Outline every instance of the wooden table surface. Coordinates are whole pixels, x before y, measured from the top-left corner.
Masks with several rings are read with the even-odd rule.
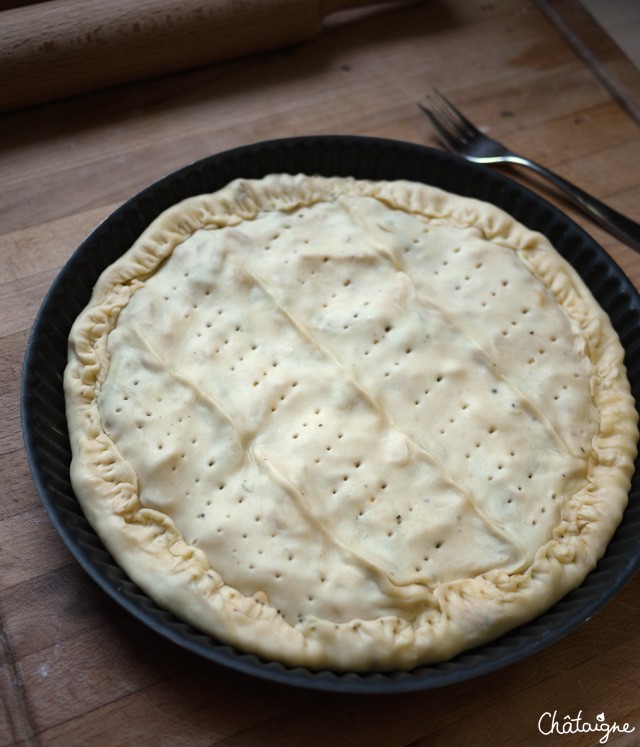
[[[598,713],[635,731],[609,736],[608,745],[640,745],[640,574],[588,622],[554,645],[501,671],[456,685],[412,694],[383,696],[331,694],[271,684],[204,661],[154,634],[111,601],[78,566],[52,526],[33,486],[23,449],[19,413],[19,384],[23,355],[34,316],[57,272],[86,234],[124,200],[172,170],[214,152],[273,137],[331,133],[374,135],[433,145],[439,144],[414,104],[434,86],[447,93],[485,130],[556,170],[635,219],[640,220],[640,74],[575,0],[528,2],[524,0],[428,0],[422,4],[345,13],[330,18],[320,36],[298,46],[0,115],[0,485],[0,745],[169,745],[277,745],[597,745],[600,735],[586,733],[544,736],[537,723],[545,711],[595,722]],[[640,256],[583,218],[550,191],[541,191],[593,234],[640,288]]]

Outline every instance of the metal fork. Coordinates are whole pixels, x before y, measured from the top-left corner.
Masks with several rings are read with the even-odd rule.
[[[418,104],[448,148],[470,161],[485,164],[508,162],[529,168],[546,178],[562,191],[586,213],[616,237],[627,244],[635,250],[640,251],[640,224],[619,213],[547,168],[529,159],[510,151],[507,147],[485,135],[474,125],[441,94],[435,90],[432,95],[427,95],[427,105]]]

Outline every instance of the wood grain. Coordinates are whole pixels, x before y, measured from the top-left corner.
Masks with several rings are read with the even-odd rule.
[[[336,14],[319,36],[301,45],[0,115],[0,475],[3,491],[0,503],[0,746],[215,746],[434,745],[597,745],[593,735],[543,737],[536,725],[545,711],[628,722],[636,729],[632,735],[611,735],[609,746],[640,744],[640,578],[638,574],[607,606],[563,640],[502,671],[451,687],[400,696],[339,696],[268,684],[200,660],[152,633],[106,597],[78,566],[56,533],[31,483],[20,430],[19,385],[23,354],[34,317],[55,274],[89,232],[129,196],[178,167],[227,148],[275,137],[327,133],[349,133],[396,138],[435,146],[439,144],[414,103],[435,85],[491,134],[554,169],[640,221],[640,130],[628,111],[533,1],[432,0],[423,3]],[[557,0],[552,4],[636,105],[640,100],[640,74],[574,0]],[[510,173],[557,204],[595,237],[640,288],[640,256],[588,221],[553,192],[513,169]]]

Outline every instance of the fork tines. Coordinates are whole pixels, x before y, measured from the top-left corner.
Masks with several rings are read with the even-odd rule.
[[[426,96],[428,106],[417,104],[421,111],[427,116],[438,133],[451,149],[455,150],[459,145],[459,139],[467,137],[477,129],[459,110],[438,91],[434,89],[433,93]]]

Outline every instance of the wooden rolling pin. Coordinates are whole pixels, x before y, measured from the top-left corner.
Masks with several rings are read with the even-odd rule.
[[[305,41],[319,33],[324,18],[335,11],[374,4],[377,0],[50,0],[44,3],[0,11],[0,112],[97,89],[146,78]]]

